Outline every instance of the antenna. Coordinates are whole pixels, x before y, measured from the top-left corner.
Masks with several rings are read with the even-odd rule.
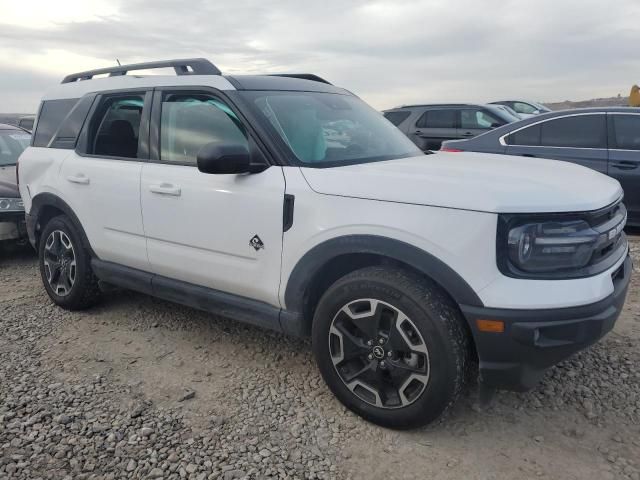
[[[118,66],[121,66],[121,64],[119,60],[119,59],[116,58],[116,63],[117,61]]]

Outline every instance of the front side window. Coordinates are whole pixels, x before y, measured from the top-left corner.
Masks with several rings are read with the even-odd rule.
[[[539,111],[538,110],[537,108],[529,104],[522,102],[513,102],[513,108],[517,113],[528,114],[530,115],[535,114]]]
[[[476,109],[466,109],[461,111],[461,129],[488,129],[503,125],[506,123],[494,115],[484,110]]]
[[[595,115],[582,115],[559,118],[541,123],[541,138],[540,142],[541,146],[558,147],[585,148],[607,148],[606,133],[606,119],[604,114],[599,114]]]
[[[0,166],[15,165],[22,152],[29,146],[31,139],[31,135],[25,132],[18,130],[0,130]]]
[[[628,150],[640,150],[640,115],[612,115],[614,124],[616,148]]]
[[[196,165],[197,155],[201,148],[210,143],[221,143],[245,146],[249,149],[246,131],[237,116],[224,102],[206,94],[175,94],[171,93],[164,96],[162,103],[160,133],[160,160],[175,163]]]
[[[445,110],[429,110],[424,113],[421,118],[417,121],[416,126],[418,128],[456,128],[456,111],[452,109],[447,109]]]
[[[138,146],[139,132],[144,102],[144,94],[136,94],[134,95],[120,95],[103,98],[94,115],[91,134],[92,144],[89,153],[99,156],[130,158],[138,158]]]
[[[318,166],[337,166],[342,164],[359,163],[395,159],[423,154],[405,135],[388,121],[382,115],[354,96],[320,92],[302,92],[242,91],[237,94],[244,99],[264,125],[276,138],[280,138],[302,164]]]

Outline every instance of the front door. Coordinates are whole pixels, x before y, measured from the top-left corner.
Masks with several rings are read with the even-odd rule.
[[[151,141],[157,145],[157,155],[142,167],[141,200],[148,255],[152,271],[159,275],[224,292],[251,298],[279,306],[278,295],[282,242],[283,207],[285,186],[282,168],[274,165],[257,174],[206,174],[199,171],[196,165],[197,152],[205,145],[212,143],[240,144],[255,153],[257,148],[237,114],[219,97],[206,92],[161,90],[155,92]]]
[[[629,221],[635,225],[640,224],[640,114],[612,113],[608,115],[610,130],[609,145],[608,174],[619,181],[624,191],[624,202],[628,211]]]
[[[458,138],[471,138],[486,132],[493,128],[503,125],[505,122],[486,110],[479,108],[467,108],[460,111],[460,120],[458,134]]]

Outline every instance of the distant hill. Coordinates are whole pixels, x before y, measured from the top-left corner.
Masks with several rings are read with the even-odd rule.
[[[619,97],[600,98],[588,100],[574,101],[566,100],[562,102],[550,102],[552,103],[545,102],[545,105],[552,110],[559,110],[576,108],[597,107],[624,106],[628,106],[629,97],[617,96]]]
[[[33,115],[33,114],[8,113],[7,113],[0,113],[0,123],[5,124],[13,125],[17,125],[18,124],[18,120],[23,117]]]

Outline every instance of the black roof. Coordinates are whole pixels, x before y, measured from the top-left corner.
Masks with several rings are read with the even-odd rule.
[[[224,76],[236,89],[241,90],[297,91],[324,92],[330,93],[351,94],[346,90],[327,83],[322,79],[318,80],[310,79],[304,74],[296,75],[288,75],[240,75]],[[308,77],[316,77],[310,75]]]

